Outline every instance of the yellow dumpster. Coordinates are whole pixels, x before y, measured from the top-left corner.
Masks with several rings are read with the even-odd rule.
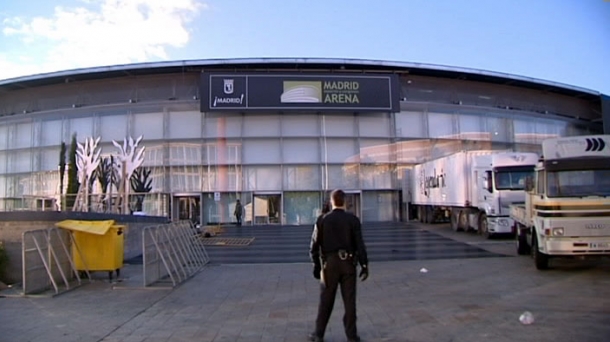
[[[114,220],[95,221],[65,220],[54,224],[59,228],[71,230],[73,233],[75,244],[72,244],[72,254],[76,269],[79,271],[108,271],[110,279],[112,279],[112,272],[116,270],[117,278],[123,265],[124,249],[124,232],[126,227],[122,225],[116,225]]]

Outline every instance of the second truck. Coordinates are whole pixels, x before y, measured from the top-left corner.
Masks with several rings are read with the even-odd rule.
[[[525,180],[532,174],[539,157],[536,153],[483,150],[481,151],[463,151],[441,158],[417,165],[410,171],[411,185],[411,206],[416,208],[420,222],[429,223],[449,219],[454,230],[476,230],[486,237],[500,233],[513,233],[513,224],[509,214],[509,205],[516,202],[523,202],[525,197]]]

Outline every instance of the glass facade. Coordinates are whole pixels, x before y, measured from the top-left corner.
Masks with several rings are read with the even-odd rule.
[[[116,151],[111,141],[121,142],[126,137],[143,137],[141,145],[146,146],[144,166],[152,171],[152,195],[145,200],[143,210],[158,215],[187,216],[203,223],[232,222],[235,200],[240,199],[245,209],[244,224],[277,223],[296,225],[313,223],[330,189],[341,188],[350,193],[351,209],[366,222],[400,220],[402,171],[420,163],[462,150],[475,149],[503,149],[539,152],[541,140],[550,137],[599,133],[598,129],[564,117],[524,112],[515,113],[502,108],[484,105],[467,107],[456,104],[436,104],[433,96],[425,92],[427,101],[402,101],[399,113],[201,113],[196,99],[171,100],[160,99],[109,106],[103,105],[64,109],[0,118],[0,210],[13,210],[36,205],[37,201],[59,197],[59,149],[62,141],[69,145],[71,135],[75,133],[81,142],[88,137],[101,137],[102,154],[106,156]],[[117,89],[110,91],[115,99]]]

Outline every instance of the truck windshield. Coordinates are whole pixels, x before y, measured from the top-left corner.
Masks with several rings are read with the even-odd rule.
[[[529,168],[510,169],[508,168],[499,168],[495,170],[495,184],[496,190],[524,190],[525,186],[526,178],[529,176],[533,176],[533,166]]]
[[[599,169],[595,170],[581,170],[559,171],[547,171],[547,197],[573,197],[596,196],[610,196],[610,169]]]

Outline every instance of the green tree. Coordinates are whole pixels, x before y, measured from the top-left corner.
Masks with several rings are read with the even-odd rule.
[[[75,198],[80,186],[78,179],[78,174],[76,158],[77,158],[77,136],[75,132],[72,137],[69,154],[68,175],[68,181],[66,195],[67,195],[66,202],[66,207],[69,211],[74,206]]]

